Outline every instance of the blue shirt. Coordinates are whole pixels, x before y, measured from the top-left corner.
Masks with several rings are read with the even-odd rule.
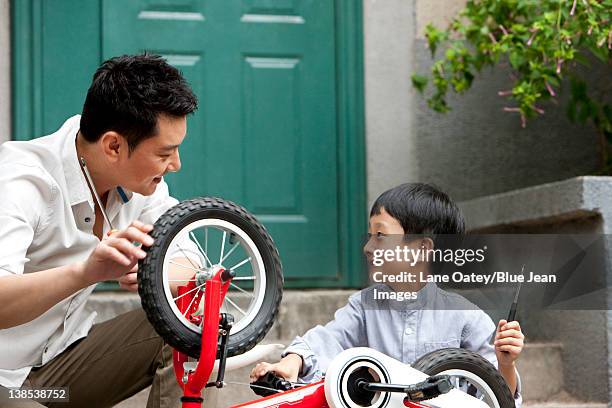
[[[323,326],[319,325],[311,329],[303,336],[297,336],[283,354],[294,353],[303,357],[303,365],[299,380],[305,382],[312,382],[322,378],[331,360],[343,350],[353,347],[370,347],[407,364],[412,364],[420,357],[432,351],[448,347],[463,348],[479,353],[497,368],[497,361],[494,348],[490,343],[490,339],[496,328],[491,318],[483,311],[460,295],[442,290],[435,283],[429,283],[418,292],[416,299],[408,301],[384,300],[374,299],[382,292],[392,292],[387,286],[381,284],[368,287],[350,296],[347,305],[336,311],[334,320]],[[522,402],[520,378],[517,371],[517,389],[515,395],[516,408],[520,408]]]

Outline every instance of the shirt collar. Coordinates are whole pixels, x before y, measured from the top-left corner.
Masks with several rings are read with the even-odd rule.
[[[93,207],[93,198],[90,193],[89,188],[77,156],[76,145],[76,140],[77,134],[80,128],[80,115],[75,115],[67,120],[62,126],[58,132],[64,136],[63,147],[61,152],[64,173],[66,181],[70,204],[72,206],[88,201]],[[116,190],[122,204],[126,203],[133,197],[133,192],[117,186]]]
[[[80,115],[75,115],[67,120],[62,126],[58,132],[64,136],[64,140],[61,155],[68,193],[71,206],[87,201],[92,204],[89,191],[85,177],[81,169],[77,155],[76,148],[76,139],[80,124]]]

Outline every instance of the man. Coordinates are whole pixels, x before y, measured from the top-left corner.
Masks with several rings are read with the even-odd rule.
[[[45,403],[49,406],[110,407],[152,384],[147,407],[177,406],[181,392],[173,375],[170,350],[153,330],[140,308],[100,324],[93,324],[95,313],[87,314],[84,307],[97,282],[116,279],[122,288],[136,292],[138,261],[147,255],[139,245],[150,246],[154,241],[148,234],[157,218],[178,201],[169,196],[163,176],[181,168],[178,149],[186,136],[186,116],[197,110],[197,99],[179,71],[160,57],[145,55],[113,57],[100,66],[88,91],[81,116],[72,117],[54,134],[27,142],[6,142],[0,148],[0,297],[0,405],[41,407],[35,402],[8,398],[11,389],[17,387],[68,387],[70,403]],[[94,194],[99,196],[114,230],[105,220]],[[92,177],[94,193],[87,181],[83,162]]]

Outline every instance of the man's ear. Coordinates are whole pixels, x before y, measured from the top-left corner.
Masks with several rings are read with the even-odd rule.
[[[104,133],[101,137],[99,141],[103,152],[105,156],[109,161],[114,162],[118,161],[123,150],[128,150],[127,142],[123,136],[118,133],[114,131],[109,131]]]

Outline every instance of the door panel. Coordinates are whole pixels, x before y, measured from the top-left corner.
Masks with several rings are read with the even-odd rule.
[[[182,70],[200,99],[200,110],[189,120],[188,135],[181,150],[183,169],[168,179],[172,193],[181,199],[201,195],[216,195],[233,200],[245,206],[264,222],[279,247],[287,278],[333,278],[339,269],[337,234],[337,158],[335,81],[334,12],[333,2],[309,1],[186,1],[179,2],[142,1],[129,3],[106,0],[103,4],[103,22],[102,45],[105,58],[120,54],[147,51],[161,54]],[[318,268],[311,268],[314,258]]]

